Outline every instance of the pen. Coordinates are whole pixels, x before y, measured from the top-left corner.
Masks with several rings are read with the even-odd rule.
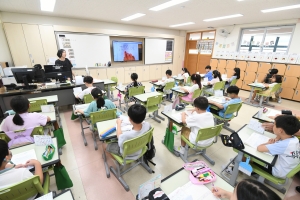
[[[213,189],[215,192],[219,192],[218,191],[215,187],[213,183],[212,184]]]

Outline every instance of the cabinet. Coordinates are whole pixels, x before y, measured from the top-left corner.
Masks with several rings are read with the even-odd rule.
[[[137,73],[139,77],[138,79],[140,82],[145,81],[149,81],[149,66],[139,66],[141,67],[136,67],[136,73]]]
[[[107,79],[111,79],[111,77],[107,77],[106,73],[106,69],[105,68],[103,69],[89,69],[90,76],[91,76],[95,79],[102,80]]]
[[[162,78],[161,75],[161,65],[150,65],[149,68],[149,76],[150,80],[157,80]]]
[[[297,88],[295,89],[300,89],[300,80],[297,85]]]
[[[245,75],[245,72],[244,71],[240,71],[240,80],[243,80]]]
[[[161,65],[161,75],[160,80],[162,77],[166,77],[166,73],[165,72],[169,69],[168,66],[169,65]]]
[[[226,68],[226,73],[228,78],[232,77],[234,73],[234,70],[230,68],[228,68],[230,69]]]
[[[245,71],[250,72],[257,72],[258,66],[258,62],[248,62],[247,65],[247,67]]]
[[[226,70],[227,69],[234,69],[236,66],[236,61],[234,60],[227,60]]]
[[[220,69],[224,68],[222,69],[226,68],[227,61],[225,60],[219,60],[218,67],[216,68]]]
[[[248,71],[250,72],[246,71],[245,73],[244,80],[248,80],[254,82],[256,78],[256,73],[254,72]]]
[[[124,68],[124,83],[128,83],[132,82],[131,78],[131,74],[136,72],[135,69],[135,67],[128,67]],[[139,79],[140,77],[138,73],[138,81],[142,81]]]
[[[282,87],[287,88],[296,88],[298,83],[298,78],[296,77],[290,77],[287,76],[283,77],[282,83]]]
[[[285,72],[285,76],[295,77],[299,77],[300,75],[300,65],[287,65],[286,71]]]
[[[210,66],[216,68],[217,68],[218,64],[218,59],[211,59],[210,62]]]
[[[280,94],[281,97],[284,98],[288,99],[292,99],[295,92],[295,90],[291,88],[288,88],[282,87],[282,92]]]
[[[226,74],[226,69],[224,68],[218,68],[218,71],[222,74]]]
[[[259,65],[257,71],[258,72],[267,74],[271,68],[271,64],[269,63],[261,63],[263,62],[259,63]]]
[[[72,70],[76,77],[77,76],[86,76],[87,74],[86,75],[86,70],[84,69],[75,69],[73,68]]]
[[[262,72],[258,72],[256,78],[258,82],[262,83],[264,80],[267,74]]]
[[[243,80],[242,89],[250,91],[251,90],[250,86],[247,85],[254,82],[250,80]]]
[[[272,68],[278,69],[278,75],[282,75],[282,77],[285,73],[287,67],[286,64],[273,64],[273,67]]]
[[[240,71],[245,71],[247,66],[247,62],[245,61],[237,61],[236,66],[238,68],[240,68]]]
[[[117,77],[118,79],[118,83],[123,83],[121,84],[125,83],[124,80],[124,68],[118,68],[108,67],[110,68],[106,68],[106,70],[107,78],[110,79],[112,77]]]
[[[43,47],[44,53],[46,60],[47,64],[49,62],[49,58],[57,57],[57,49],[55,36],[53,26],[45,25],[39,25],[39,27],[40,35]]]
[[[300,89],[296,89],[294,95],[293,96],[293,100],[300,101]]]
[[[242,88],[243,82],[241,79],[239,79],[236,84],[237,87]]]
[[[20,66],[27,65],[27,67],[32,67],[31,62],[28,55],[28,51],[26,41],[23,33],[23,29],[21,24],[4,23],[3,25],[10,50],[13,60],[15,66]]]

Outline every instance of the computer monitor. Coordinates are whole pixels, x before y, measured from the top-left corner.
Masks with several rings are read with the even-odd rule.
[[[24,83],[25,87],[29,89],[29,83],[34,83],[36,82],[35,75],[35,68],[11,68],[12,73],[15,78],[15,79],[17,83]]]
[[[51,65],[44,65],[45,72],[45,76],[48,78],[59,80],[61,82],[66,82],[64,81],[68,78],[72,79],[72,71],[67,67]]]

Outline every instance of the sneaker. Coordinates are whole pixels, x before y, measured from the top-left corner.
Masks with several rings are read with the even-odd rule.
[[[174,150],[180,153],[180,154],[184,154],[185,153],[185,149],[181,146],[176,147],[178,146],[174,146]]]
[[[222,167],[223,171],[230,175],[232,175],[233,170],[234,166],[228,166],[227,169],[225,165],[222,165]],[[225,170],[225,168],[226,168],[226,169]]]

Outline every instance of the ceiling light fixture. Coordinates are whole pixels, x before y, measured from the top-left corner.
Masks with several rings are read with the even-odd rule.
[[[168,26],[170,27],[176,27],[188,25],[195,24],[194,22],[188,22],[186,23],[179,24],[173,25]]]
[[[262,10],[260,11],[264,13],[273,12],[285,10],[293,9],[300,8],[300,4],[298,4],[296,5],[288,6],[275,8]]]
[[[122,19],[121,20],[125,21],[129,21],[143,16],[146,14],[141,13],[137,13],[135,14],[130,16]]]
[[[220,17],[215,18],[205,19],[202,21],[208,22],[209,21],[213,21],[225,19],[238,17],[242,17],[244,15],[240,14],[233,14],[235,15],[231,15]]]
[[[57,0],[40,0],[41,8],[42,11],[53,12],[56,1]]]
[[[173,6],[183,3],[187,1],[190,1],[188,0],[172,0],[170,1],[169,1],[165,3],[159,5],[151,8],[149,10],[155,11],[159,11]]]

